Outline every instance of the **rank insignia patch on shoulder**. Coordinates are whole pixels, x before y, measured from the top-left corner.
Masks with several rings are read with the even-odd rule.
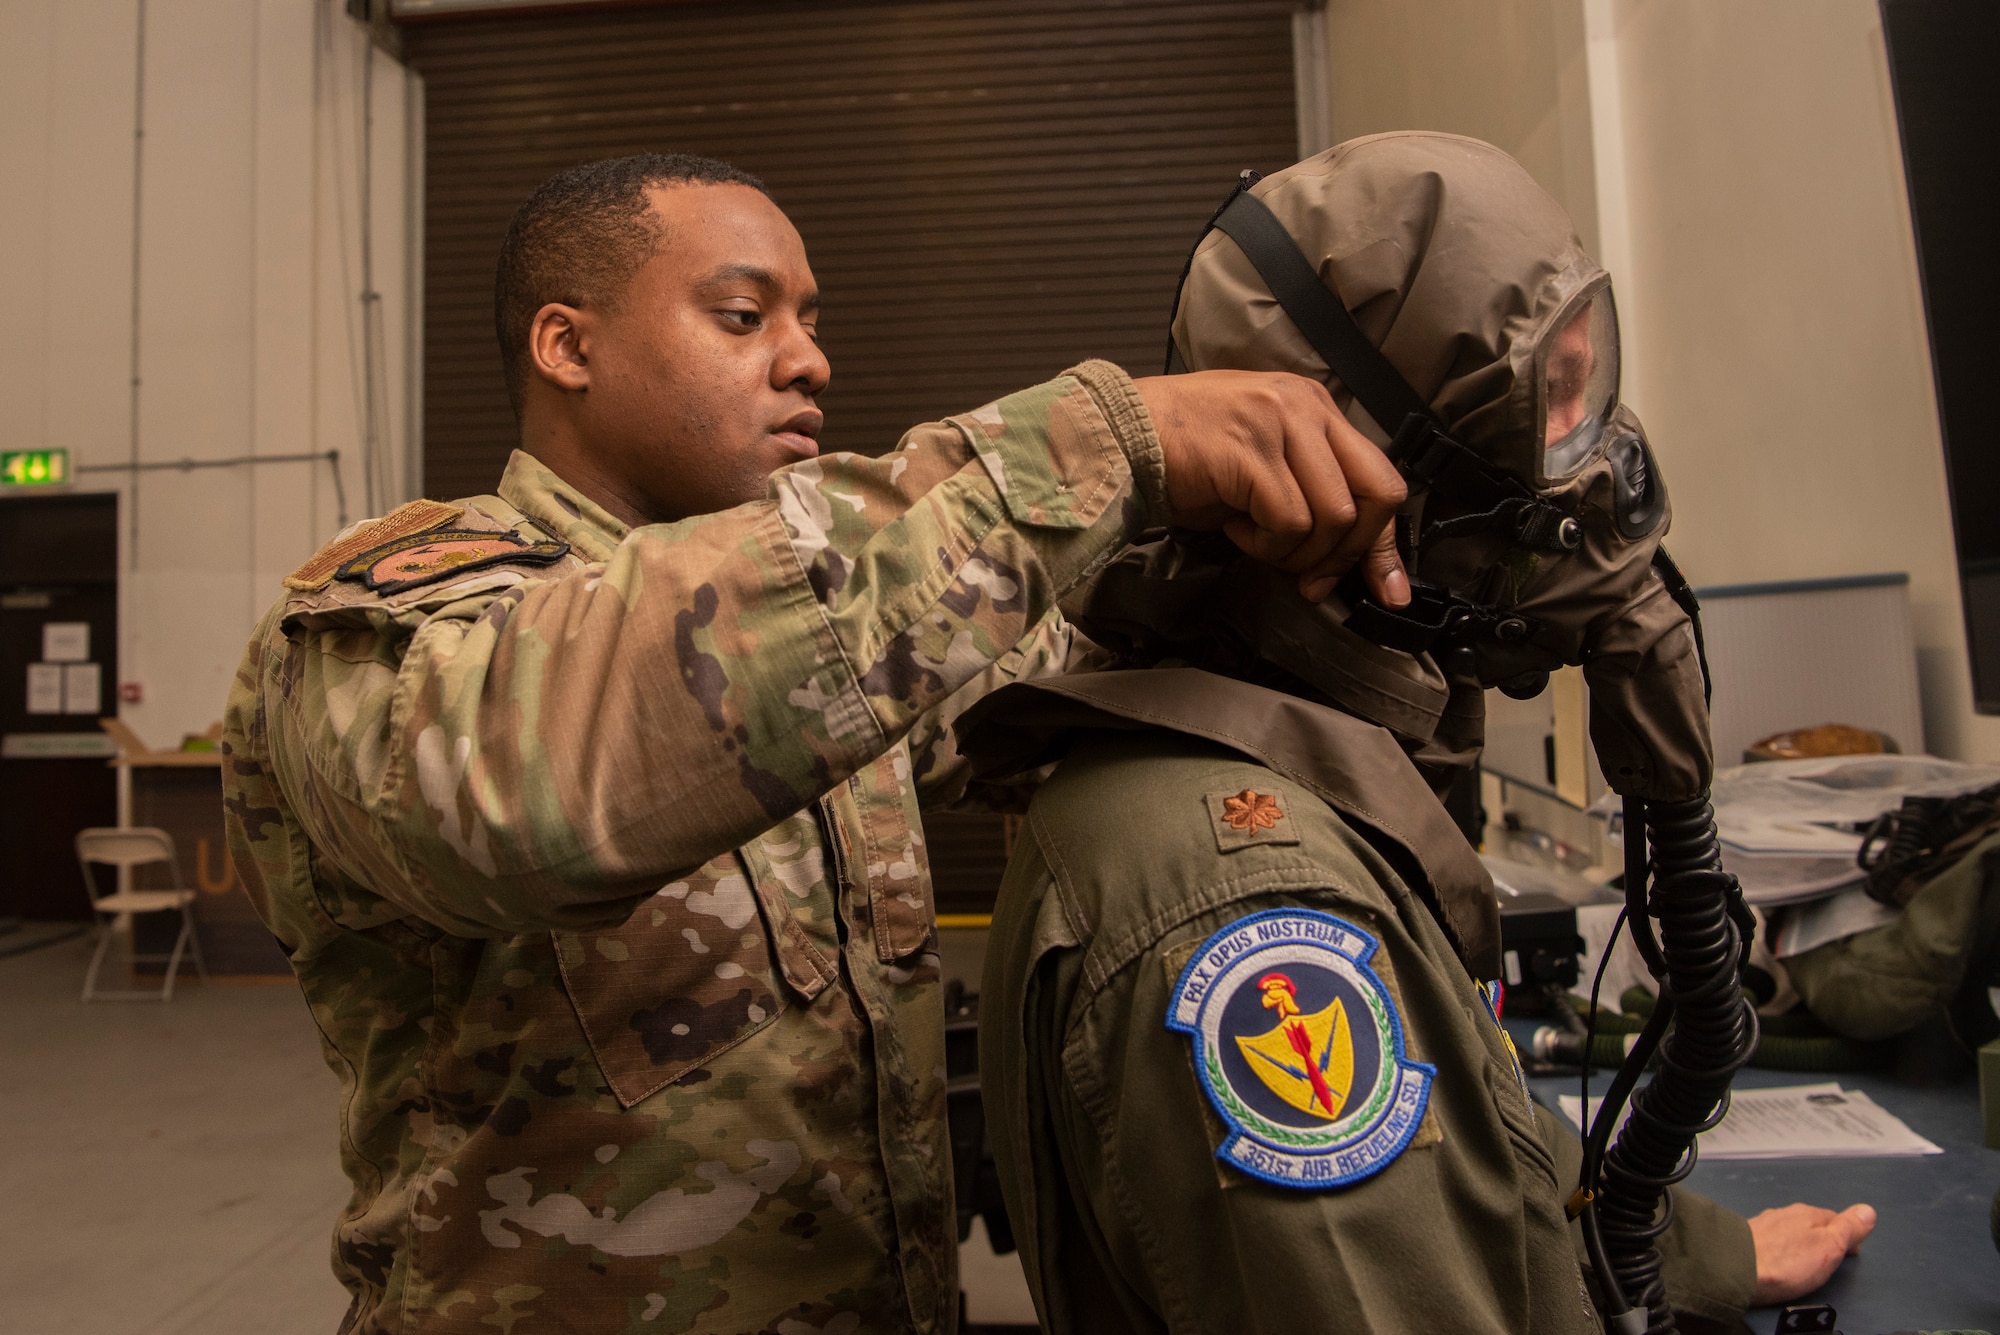
[[[568,544],[555,541],[528,542],[511,533],[455,529],[437,529],[401,536],[355,556],[340,567],[336,579],[361,582],[372,591],[391,595],[471,570],[493,565],[518,563],[547,565],[568,553]]]
[[[1210,937],[1182,970],[1171,999],[1166,1028],[1191,1035],[1202,1086],[1231,1131],[1216,1156],[1248,1175],[1285,1187],[1314,1190],[1347,1186],[1377,1173],[1408,1147],[1423,1120],[1435,1067],[1406,1059],[1401,1020],[1392,994],[1367,962],[1379,947],[1374,937],[1343,919],[1316,911],[1280,908],[1241,918]]]
[[[1278,845],[1298,844],[1300,840],[1281,793],[1247,789],[1206,793],[1205,799],[1213,825],[1219,851],[1224,853],[1255,844]]]

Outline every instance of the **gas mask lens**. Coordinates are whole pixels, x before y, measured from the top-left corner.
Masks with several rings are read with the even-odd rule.
[[[1619,366],[1618,327],[1610,288],[1602,287],[1580,307],[1567,308],[1556,317],[1537,351],[1539,409],[1543,427],[1542,482],[1546,485],[1567,481],[1593,460],[1603,442],[1606,426],[1616,402]]]

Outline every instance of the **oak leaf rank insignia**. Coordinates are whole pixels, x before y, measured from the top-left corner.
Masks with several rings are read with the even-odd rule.
[[[1286,808],[1283,793],[1247,789],[1208,793],[1205,798],[1212,821],[1219,851],[1226,853],[1255,844],[1286,845],[1300,843],[1299,836]]]

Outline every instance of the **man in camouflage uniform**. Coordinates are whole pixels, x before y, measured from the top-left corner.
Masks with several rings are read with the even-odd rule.
[[[1136,382],[1102,362],[909,435],[884,458],[816,457],[817,396],[829,374],[812,335],[817,301],[798,235],[753,180],[701,159],[649,158],[586,165],[546,184],[517,217],[502,258],[497,316],[523,437],[494,496],[413,504],[347,532],[298,570],[255,632],[226,708],[225,802],[234,864],[295,968],[341,1086],[340,1151],[355,1192],[335,1231],[334,1268],[354,1295],[346,1331],[937,1331],[952,1327],[956,1297],[937,958],[918,804],[963,786],[947,724],[964,703],[1007,680],[1060,671],[1079,651],[1054,602],[1150,524],[1219,526],[1320,593],[1364,551],[1385,597],[1401,577],[1381,533],[1401,485],[1316,386],[1293,376],[1230,374]]]

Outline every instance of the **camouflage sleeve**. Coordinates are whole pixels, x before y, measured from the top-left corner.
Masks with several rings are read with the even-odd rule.
[[[1025,811],[1040,778],[1038,774],[1000,784],[974,783],[971,766],[957,750],[957,722],[979,700],[1010,683],[1096,670],[1109,662],[1102,651],[1058,611],[1052,611],[1020,642],[917,721],[908,738],[919,799],[924,808],[1019,813]]]
[[[921,718],[1028,638],[1067,590],[1113,554],[1164,506],[1157,440],[1132,381],[1108,363],[1085,363],[1061,377],[959,417],[914,429],[884,458],[830,455],[774,473],[764,500],[718,514],[634,530],[609,561],[555,579],[524,580],[461,606],[373,609],[369,626],[290,619],[272,676],[272,755],[316,843],[348,873],[424,919],[464,936],[586,925],[621,916],[633,897],[770,827],[893,746]]]

